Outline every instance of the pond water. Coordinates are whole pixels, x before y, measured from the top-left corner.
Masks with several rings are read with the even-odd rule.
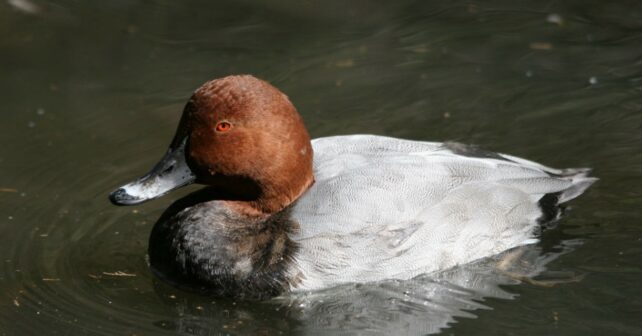
[[[346,334],[549,335],[641,335],[642,327],[642,4],[638,1],[395,1],[155,1],[71,1],[5,0],[0,6],[0,335],[107,335],[332,334],[340,331]],[[138,207],[113,207],[106,198],[112,189],[147,171],[167,148],[187,97],[205,80],[235,73],[250,73],[267,80],[285,92],[297,106],[313,137],[354,133],[372,133],[419,140],[456,140],[531,159],[556,167],[591,167],[601,180],[576,200],[558,226],[545,232],[540,243],[517,251],[510,276],[496,269],[497,257],[414,280],[353,285],[262,302],[247,302],[201,296],[173,288],[152,276],[146,262],[147,238],[156,219],[172,201],[197,188],[192,187]]]

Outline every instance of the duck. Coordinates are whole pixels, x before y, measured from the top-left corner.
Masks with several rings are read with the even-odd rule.
[[[232,75],[206,82],[192,94],[185,106],[173,139],[161,160],[144,176],[113,191],[108,197],[114,205],[136,205],[162,196],[175,189],[195,183],[205,186],[177,200],[164,211],[151,231],[148,249],[149,266],[154,274],[175,285],[189,284],[218,295],[240,298],[263,299],[300,292],[308,292],[341,285],[374,282],[390,279],[404,280],[453,268],[521,246],[536,243],[541,225],[558,220],[566,202],[576,198],[597,180],[587,168],[554,169],[528,160],[456,142],[426,142],[363,134],[328,136],[311,140],[302,118],[286,94],[267,82],[250,75]]]

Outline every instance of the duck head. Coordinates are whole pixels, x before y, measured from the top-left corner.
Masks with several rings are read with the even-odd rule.
[[[249,75],[225,77],[208,82],[197,89],[185,106],[178,128],[166,154],[150,172],[137,180],[121,187],[110,194],[110,200],[117,205],[135,205],[162,196],[170,191],[192,183],[198,183],[210,186],[235,210],[250,215],[272,214],[279,211],[294,201],[313,184],[312,161],[313,153],[308,133],[299,114],[286,95],[268,83]]]

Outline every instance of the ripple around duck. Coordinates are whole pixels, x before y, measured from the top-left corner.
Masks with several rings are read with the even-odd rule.
[[[146,231],[148,227],[146,219],[126,218],[132,212],[109,207],[104,195],[98,195],[106,201],[95,203],[96,191],[107,189],[109,176],[95,177],[96,170],[89,166],[81,173],[61,158],[53,157],[33,169],[37,180],[20,182],[20,192],[13,196],[19,199],[20,205],[10,210],[10,220],[4,228],[11,231],[12,241],[1,248],[3,253],[2,278],[6,284],[0,309],[2,321],[12,321],[11,325],[0,328],[4,332],[18,331],[33,334],[83,333],[104,334],[159,330],[151,323],[145,324],[140,322],[157,318],[160,312],[141,309],[140,303],[149,302],[150,278],[145,261]]]
[[[142,258],[129,256],[119,251],[123,244],[90,244],[81,240],[91,232],[67,231],[65,225],[79,223],[74,214],[48,222],[50,226],[45,233],[24,232],[21,244],[15,244],[7,257],[11,262],[5,263],[4,273],[14,285],[5,295],[12,299],[13,306],[2,312],[10,316],[16,330],[31,330],[40,333],[48,330],[38,330],[39,326],[45,326],[53,323],[73,329],[98,332],[102,329],[119,330],[141,330],[140,322],[152,316],[138,309],[132,299],[140,298],[139,282],[148,287],[149,278],[145,279],[146,266]],[[134,277],[111,277],[105,274],[120,274],[121,267]],[[118,262],[116,267],[105,263],[106,258]],[[125,294],[132,297],[125,302],[117,299]],[[32,323],[40,319],[47,319],[49,323]],[[65,241],[66,236],[76,236],[74,240]],[[104,238],[105,234],[101,234],[98,239]],[[62,240],[66,243],[59,245]]]

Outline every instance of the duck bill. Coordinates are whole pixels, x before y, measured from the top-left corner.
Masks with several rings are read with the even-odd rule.
[[[109,196],[110,201],[116,205],[136,205],[159,197],[173,190],[194,182],[196,178],[194,174],[188,166],[185,157],[185,149],[187,137],[176,147],[171,146],[163,157],[153,168],[150,172],[137,180],[123,186],[112,192]]]

